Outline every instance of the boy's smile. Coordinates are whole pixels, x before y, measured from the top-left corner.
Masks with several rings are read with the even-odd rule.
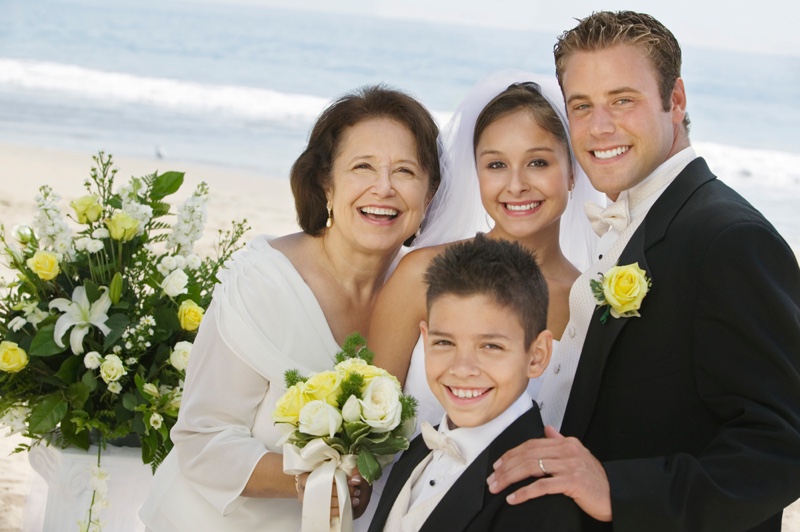
[[[473,427],[483,425],[503,413],[526,389],[529,378],[540,375],[549,361],[552,339],[549,331],[542,332],[526,350],[525,334],[519,319],[513,311],[496,303],[484,295],[457,296],[449,294],[436,298],[431,307],[428,321],[420,323],[425,347],[426,375],[430,388],[447,413],[451,423],[459,427]]]

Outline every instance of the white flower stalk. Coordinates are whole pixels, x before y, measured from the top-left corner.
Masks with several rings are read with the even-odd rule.
[[[64,347],[62,340],[63,335],[71,328],[73,328],[70,338],[70,346],[73,353],[77,355],[84,353],[83,340],[88,331],[90,326],[95,326],[106,336],[112,330],[105,324],[108,319],[107,312],[111,305],[111,301],[106,287],[101,287],[102,295],[96,302],[90,304],[84,286],[77,286],[73,292],[72,301],[64,298],[55,299],[49,303],[49,307],[57,309],[65,313],[57,319],[54,334],[54,340],[59,347]]]
[[[50,248],[71,258],[72,252],[72,233],[61,210],[56,203],[61,199],[49,186],[41,186],[39,194],[36,198],[37,213],[33,221],[34,232],[38,235],[42,248]]]
[[[126,212],[130,217],[139,221],[137,235],[143,234],[145,227],[152,218],[153,214],[152,208],[142,202],[144,191],[144,185],[140,178],[132,178],[128,186],[120,187],[119,194],[122,199],[122,210]]]
[[[192,195],[178,208],[177,221],[167,240],[166,247],[172,249],[184,256],[191,255],[195,243],[202,235],[207,218],[208,186],[202,181]]]

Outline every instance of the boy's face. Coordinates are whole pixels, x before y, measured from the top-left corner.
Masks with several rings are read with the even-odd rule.
[[[544,330],[533,342],[529,349],[525,348],[524,330],[516,313],[509,309],[498,305],[484,295],[461,296],[444,295],[433,302],[426,322],[420,323],[425,349],[425,360],[427,381],[435,396],[445,409],[452,424],[459,427],[476,427],[491,421],[507,409],[526,389],[529,378],[539,376],[548,364],[552,347],[552,334]]]

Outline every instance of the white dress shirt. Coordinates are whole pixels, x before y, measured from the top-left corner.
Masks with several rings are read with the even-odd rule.
[[[386,522],[384,531],[418,531],[444,496],[470,464],[506,429],[533,406],[533,400],[524,392],[509,408],[488,423],[476,427],[449,429],[447,414],[443,416],[438,430],[455,442],[464,460],[460,461],[441,450],[433,450],[414,470],[398,496]]]
[[[569,298],[570,318],[561,340],[561,349],[554,353],[544,376],[544,380],[537,399],[544,423],[560,429],[585,339],[597,303],[591,291],[589,281],[593,279],[599,279],[599,275],[615,265],[633,234],[642,222],[652,206],[667,187],[696,156],[692,147],[688,147],[676,154],[656,168],[651,175],[631,189],[622,192],[617,200],[629,202],[630,224],[621,231],[611,228],[601,237],[597,247],[597,261],[576,280],[571,289]]]

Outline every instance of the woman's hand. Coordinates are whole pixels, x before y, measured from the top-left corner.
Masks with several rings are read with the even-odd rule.
[[[348,479],[348,487],[349,489],[354,518],[358,518],[364,513],[370,500],[372,488],[356,471]],[[309,473],[300,474],[295,476],[298,501],[302,503],[304,499],[305,488]],[[331,517],[339,517],[339,504],[335,481],[332,485],[331,508],[330,506]]]

